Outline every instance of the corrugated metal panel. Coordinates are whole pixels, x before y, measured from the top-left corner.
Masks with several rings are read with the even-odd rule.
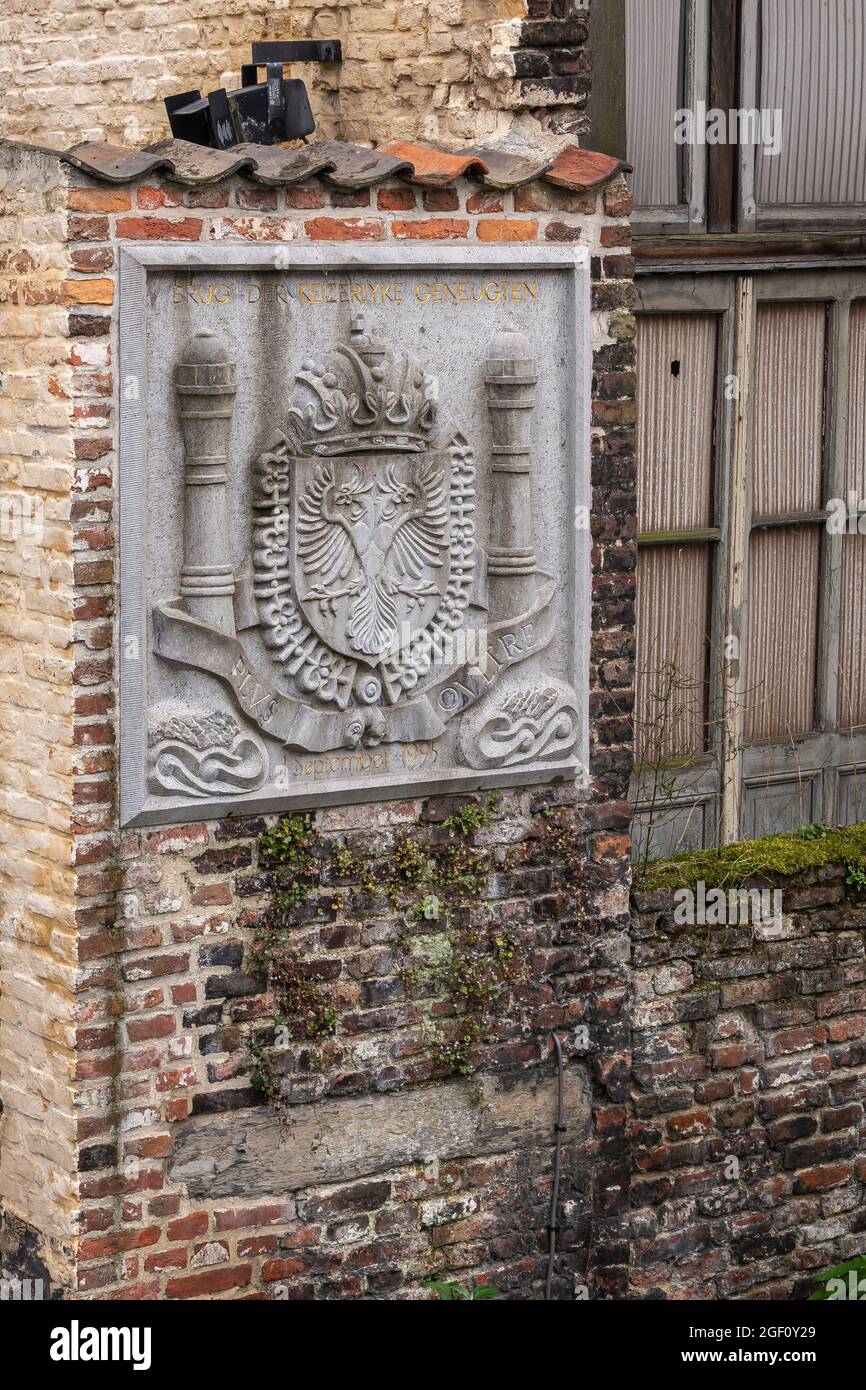
[[[640,552],[638,571],[637,628],[638,667],[636,715],[637,752],[639,761],[654,763],[659,759],[686,756],[704,751],[706,657],[708,646],[707,620],[710,573],[710,554],[706,545],[652,547]]]
[[[817,509],[821,506],[821,470],[823,445],[824,367],[826,311],[822,303],[764,304],[758,306],[755,341],[752,509],[756,515],[782,515]]]
[[[839,655],[838,723],[842,729],[866,725],[866,536],[844,535],[842,546],[841,609]],[[858,500],[866,499],[866,302],[860,301],[851,307],[849,350],[849,406],[846,457],[846,495],[853,492]]]
[[[638,444],[638,509],[640,531],[681,530],[712,525],[713,418],[716,362],[717,318],[712,315],[639,315],[637,329],[639,439]]]
[[[826,312],[824,303],[759,304],[756,320],[754,360],[754,425],[752,459],[752,513],[777,516],[820,509],[823,442]],[[813,527],[752,532],[748,589],[745,734],[750,743],[805,733],[814,728],[818,581],[821,529]]]
[[[672,207],[682,203],[679,170],[678,146],[674,142],[675,112],[681,105],[682,18],[683,0],[626,0],[627,142],[628,159],[634,167],[633,190],[637,207]]]
[[[840,728],[846,729],[866,725],[866,536],[850,535],[844,538],[842,561],[841,594],[841,613],[839,647],[838,721]]]
[[[749,744],[809,732],[814,726],[817,631],[817,606],[820,536],[819,526],[803,528],[782,528],[752,533],[750,544],[747,657],[745,675],[746,704],[745,733]]]
[[[849,334],[849,378],[848,423],[846,454],[846,490],[855,491],[860,499],[866,499],[866,299],[851,304]]]
[[[781,110],[782,132],[781,151],[769,157],[758,147],[756,165],[758,206],[797,203],[816,204],[866,202],[866,127],[863,117],[866,106],[866,7],[863,0],[762,0],[762,42],[760,108]]]

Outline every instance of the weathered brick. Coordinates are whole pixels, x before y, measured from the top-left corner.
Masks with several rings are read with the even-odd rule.
[[[131,206],[131,195],[128,187],[107,188],[103,187],[70,188],[67,203],[70,210],[80,212],[114,213],[128,210]]]
[[[249,1283],[252,1272],[252,1265],[248,1263],[233,1267],[219,1267],[203,1270],[198,1273],[169,1279],[166,1285],[166,1297],[171,1298],[190,1298],[212,1296],[233,1289],[246,1287]]]
[[[534,241],[538,234],[538,225],[537,221],[503,217],[490,217],[478,222],[475,229],[477,238],[485,242],[503,242],[508,243]]]
[[[464,238],[468,234],[469,223],[466,218],[437,217],[413,219],[394,219],[391,223],[391,233],[394,238],[400,240],[410,239],[431,240],[451,240]]]
[[[381,221],[370,218],[338,218],[323,216],[306,220],[304,226],[307,237],[312,240],[354,241],[359,240],[381,240],[384,234],[384,225]]]
[[[116,229],[118,238],[136,240],[180,240],[187,241],[200,239],[203,224],[201,219],[188,217],[176,219],[144,217],[126,217],[118,219]]]

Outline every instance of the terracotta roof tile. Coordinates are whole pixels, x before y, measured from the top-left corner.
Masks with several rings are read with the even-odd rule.
[[[508,151],[478,147],[473,147],[465,151],[466,155],[473,154],[482,158],[487,167],[487,173],[483,177],[483,183],[490,187],[505,190],[530,182],[544,175],[554,162],[552,158],[534,160],[515,155]]]
[[[551,183],[577,191],[591,191],[601,186],[621,172],[632,168],[623,161],[603,154],[569,146],[559,154],[545,174],[545,178]]]
[[[540,178],[575,191],[592,191],[630,167],[617,159],[570,145],[553,159],[532,159],[503,150],[473,146],[452,154],[424,145],[394,140],[374,149],[332,140],[317,141],[303,146],[240,144],[228,150],[218,150],[169,137],[142,150],[98,142],[83,142],[64,152],[31,145],[22,146],[49,154],[105,182],[126,183],[157,172],[184,185],[212,184],[240,171],[264,185],[291,185],[315,175],[340,188],[356,189],[369,187],[396,175],[422,186],[442,187],[463,176],[475,177],[485,186],[506,190]]]
[[[378,152],[387,153],[408,163],[412,167],[411,182],[429,186],[445,186],[460,177],[472,173],[487,174],[487,164],[476,152],[449,153],[424,145],[395,140],[376,147]]]
[[[140,150],[101,142],[85,142],[72,146],[68,151],[45,150],[66,162],[105,181],[120,183],[129,182],[147,174],[160,165],[161,161],[155,158],[145,149]],[[29,146],[38,149],[44,147]]]

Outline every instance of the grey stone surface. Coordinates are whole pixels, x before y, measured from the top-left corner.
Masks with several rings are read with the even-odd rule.
[[[532,1144],[553,1144],[556,1113],[556,1082],[551,1070],[536,1070],[510,1082],[488,1076],[482,1079],[484,1105],[480,1108],[462,1081],[405,1090],[396,1104],[394,1095],[371,1095],[323,1100],[291,1109],[285,1131],[272,1108],[190,1120],[176,1128],[174,1154],[169,1167],[169,1181],[185,1184],[191,1198],[274,1196],[316,1184],[348,1181],[409,1164],[502,1152]],[[575,1143],[589,1135],[590,1091],[585,1065],[566,1066],[564,1077],[564,1106],[568,1127],[568,1142]]]
[[[121,417],[121,750],[123,823],[138,823],[554,779],[586,777],[590,540],[574,518],[589,502],[589,291],[586,253],[575,248],[376,248],[362,252],[286,245],[276,248],[150,248],[122,254],[121,373],[127,386]]]

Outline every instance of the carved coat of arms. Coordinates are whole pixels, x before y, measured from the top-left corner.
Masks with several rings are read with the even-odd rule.
[[[253,490],[254,524],[253,553],[257,612],[274,659],[302,693],[337,708],[361,710],[348,728],[348,742],[376,741],[387,731],[386,711],[416,689],[435,665],[436,639],[463,626],[475,575],[475,464],[465,438],[454,428],[439,439],[436,384],[409,352],[391,352],[356,320],[349,339],[320,361],[305,361],[296,377],[296,396],[288,411],[286,429],[256,464]],[[435,721],[419,707],[419,725],[432,730]]]
[[[476,529],[478,466],[469,437],[440,404],[437,383],[411,351],[391,347],[356,317],[346,340],[299,365],[282,423],[251,467],[250,554],[239,569],[231,564],[226,517],[228,430],[237,388],[227,349],[208,335],[198,335],[174,371],[185,445],[186,507],[180,597],[154,609],[155,650],[167,660],[210,672],[231,688],[241,713],[288,748],[318,751],[439,738],[451,718],[489,696],[503,671],[541,650],[550,639],[549,611],[554,585],[537,567],[532,529],[532,468],[530,430],[537,375],[522,333],[498,334],[483,367],[493,445],[489,466],[489,533],[481,541]],[[252,656],[244,637],[256,628],[271,663]]]

